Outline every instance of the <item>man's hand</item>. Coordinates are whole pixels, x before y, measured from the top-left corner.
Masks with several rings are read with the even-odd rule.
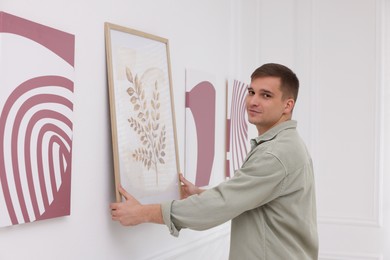
[[[182,187],[181,185],[183,199],[189,197],[189,196],[202,193],[204,190],[199,188],[190,182],[186,179],[184,177],[181,173],[179,176],[179,178],[182,183]]]
[[[142,205],[132,196],[125,190],[121,187],[119,187],[119,192],[124,196],[125,200],[124,202],[115,203],[111,203],[110,205],[112,220],[120,222],[123,226],[132,226],[148,222],[163,224],[163,220],[161,211],[161,207],[159,204],[147,205]]]

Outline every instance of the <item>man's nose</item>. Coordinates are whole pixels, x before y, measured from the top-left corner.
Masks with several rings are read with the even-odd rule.
[[[254,96],[250,96],[248,101],[249,106],[258,106],[258,99]]]

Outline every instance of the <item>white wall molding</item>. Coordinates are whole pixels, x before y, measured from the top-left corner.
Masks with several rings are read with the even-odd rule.
[[[376,84],[378,86],[376,109],[377,110],[376,117],[376,124],[377,128],[375,141],[376,143],[376,168],[375,181],[377,193],[377,198],[375,206],[377,210],[377,219],[379,226],[383,226],[384,210],[383,211],[384,204],[383,200],[384,196],[384,188],[385,160],[385,127],[386,123],[385,112],[385,93],[386,83],[390,83],[386,79],[386,72],[385,70],[387,61],[389,58],[386,54],[387,33],[386,30],[386,9],[385,0],[376,0],[376,18],[377,27],[376,25],[377,49],[376,55],[377,63],[377,80]]]
[[[352,218],[348,217],[342,218],[344,217],[330,216],[319,216],[318,219],[318,223],[321,224],[345,225],[347,226],[366,227],[380,227],[380,223],[378,219],[370,219]]]
[[[319,256],[319,260],[383,260],[383,256],[382,255],[378,255],[372,254],[374,255],[366,254],[346,253],[340,253],[324,252],[326,253],[321,253]]]
[[[313,147],[313,139],[312,135],[313,119],[315,116],[313,109],[307,109],[308,107],[312,108],[315,104],[315,100],[313,98],[313,93],[315,90],[315,86],[313,83],[313,68],[312,70],[313,62],[312,58],[313,56],[313,15],[312,0],[295,1],[294,12],[294,44],[293,49],[294,57],[293,62],[295,71],[299,77],[300,85],[299,95],[296,108],[294,110],[294,118],[298,120],[299,124],[299,131],[305,142],[310,152],[312,153]]]
[[[383,85],[380,79],[382,64],[381,58],[383,54],[381,24],[384,17],[378,16],[384,1],[378,0],[372,3],[368,1],[361,1],[361,10],[356,12],[346,9],[351,0],[343,0],[338,3],[338,9],[335,15],[336,20],[332,21],[330,13],[331,5],[317,0],[313,0],[313,49],[313,90],[312,94],[313,104],[313,129],[314,134],[312,139],[313,147],[313,156],[323,174],[321,178],[327,182],[327,186],[332,184],[332,179],[339,189],[335,190],[340,193],[341,202],[335,201],[336,195],[331,199],[325,199],[325,189],[322,189],[322,202],[327,202],[318,215],[319,223],[364,226],[380,227],[382,222],[381,203],[382,190],[381,185],[381,138],[380,99]],[[370,29],[375,26],[375,38],[365,38],[368,40],[355,46],[352,41],[349,48],[345,40],[356,41],[364,38],[353,30],[361,24],[346,23],[336,34],[331,31],[337,27],[337,21],[342,21],[342,14],[350,14],[353,21],[359,21],[358,17],[365,7],[369,7],[364,18],[369,22],[367,26],[362,28],[362,36],[371,36]],[[359,153],[356,149],[360,139],[367,145],[372,138],[372,147],[360,147],[365,153],[373,151],[366,162],[360,161],[365,170],[352,166],[351,171],[357,170],[357,179],[353,172],[348,172],[349,167],[338,158],[332,155],[333,151],[341,155],[337,147],[345,150],[347,163],[353,166],[353,160],[351,156],[363,158],[364,153]],[[358,83],[357,93],[352,95],[355,103],[342,108],[339,98],[335,107],[329,102],[329,113],[326,100],[331,92],[327,89],[332,88],[329,78],[333,78],[337,87],[333,87],[336,95],[346,94],[349,90],[353,91],[353,84]],[[346,137],[344,145],[351,145],[351,147],[340,147],[337,140],[341,140],[341,135],[335,139],[335,150],[318,135],[330,134],[325,139],[331,141],[331,136],[335,134],[337,126],[342,126],[341,134],[346,135],[347,129],[351,128],[351,133],[357,136],[355,143],[351,137]],[[364,72],[364,65],[358,66],[352,59],[354,54],[368,57],[372,51],[374,59],[367,59],[367,75],[362,75],[361,79],[373,84],[365,90],[363,85],[355,78],[360,75],[353,75],[356,67],[358,73]],[[366,116],[368,120],[367,130],[361,130],[353,131],[351,127],[357,126],[356,119],[359,112],[363,112],[362,127]],[[342,189],[338,181],[345,181],[345,194],[349,199],[357,198],[349,205],[344,205],[351,210],[344,210],[342,204],[347,200],[343,198]],[[340,167],[336,164],[330,165],[325,163],[328,155],[339,163]],[[335,116],[333,121],[331,114],[339,111],[346,117]],[[369,93],[365,104],[363,91]],[[338,177],[336,172],[339,168],[344,174]],[[324,130],[328,123],[335,124],[328,127],[330,131]],[[341,33],[342,30],[350,29],[351,33]],[[334,61],[324,54],[334,55]],[[353,112],[357,112],[352,116],[353,120],[347,118]],[[375,75],[375,83],[370,79]],[[371,110],[363,111],[365,106]],[[335,174],[333,176],[325,175],[325,173]],[[348,185],[350,185],[352,195],[348,189]],[[345,69],[346,74],[339,73]],[[327,121],[322,122],[323,118],[324,115]],[[364,185],[368,185],[367,189],[363,189]],[[338,40],[340,41],[340,45],[335,44]],[[345,68],[339,65],[345,63]],[[328,78],[325,73],[331,73]],[[361,194],[357,187],[361,187]],[[363,136],[364,132],[370,135]],[[357,107],[355,111],[350,108]],[[329,64],[328,68],[323,64]],[[325,150],[319,150],[322,146]],[[347,155],[348,151],[353,154]],[[334,201],[332,206],[330,200]],[[336,60],[340,56],[340,61]]]
[[[373,178],[374,178],[373,182],[374,188],[372,196],[373,198],[372,202],[374,214],[372,218],[368,219],[356,217],[328,216],[323,215],[318,217],[319,223],[330,224],[344,225],[365,226],[378,227],[382,226],[383,220],[382,200],[383,196],[383,192],[382,183],[384,171],[383,168],[384,160],[383,155],[384,151],[383,144],[383,139],[384,133],[383,126],[384,119],[383,115],[384,111],[384,93],[385,89],[384,77],[385,73],[383,67],[385,54],[384,49],[385,45],[384,41],[385,37],[384,24],[384,15],[385,5],[384,0],[376,0],[375,4],[376,6],[376,65],[376,73],[377,73],[375,85],[376,94],[376,98],[375,129],[375,161]]]
[[[383,219],[383,232],[384,234],[383,249],[386,260],[390,258],[390,247],[388,246],[390,243],[390,197],[390,174],[389,176],[390,168],[390,164],[388,159],[390,156],[390,113],[390,107],[389,103],[390,99],[390,56],[390,0],[382,0],[380,7],[383,9],[379,11],[382,18],[383,17],[381,25],[382,27],[382,49],[383,53],[382,58],[382,68],[381,72],[382,88],[383,91],[381,99],[383,112],[381,116],[383,121],[381,137],[382,137],[381,163],[382,179],[381,181],[382,185],[382,193],[381,204]]]
[[[229,76],[234,78],[238,77],[241,73],[241,59],[239,58],[241,53],[241,43],[240,39],[241,31],[241,11],[240,2],[236,0],[230,0],[230,25],[229,23],[230,31],[230,54]]]
[[[144,260],[154,260],[177,259],[184,259],[184,256],[189,256],[189,252],[193,252],[201,249],[207,247],[213,247],[218,248],[221,243],[226,245],[226,241],[230,239],[230,227],[228,224],[224,224],[224,225],[216,227],[210,232],[206,232],[195,241],[192,241],[174,249],[165,250],[148,257]],[[213,259],[212,255],[213,256],[213,252],[209,252],[210,259]],[[217,251],[214,254],[220,255],[222,253]],[[228,247],[226,250],[229,251]]]

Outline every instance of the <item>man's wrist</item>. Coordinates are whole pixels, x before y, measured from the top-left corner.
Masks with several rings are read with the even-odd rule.
[[[161,206],[160,204],[151,204],[147,205],[143,205],[142,208],[142,214],[144,217],[144,222],[161,224],[165,223],[163,221]]]
[[[197,188],[197,193],[195,194],[199,194],[198,195],[205,191],[205,189]]]

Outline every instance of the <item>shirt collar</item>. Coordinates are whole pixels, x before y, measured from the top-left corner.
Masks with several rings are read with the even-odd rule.
[[[272,139],[276,136],[281,132],[287,129],[296,128],[297,126],[297,121],[293,120],[289,120],[278,124],[267,131],[263,134],[255,138],[250,140],[251,146],[252,149],[258,145],[263,142],[268,141]]]

